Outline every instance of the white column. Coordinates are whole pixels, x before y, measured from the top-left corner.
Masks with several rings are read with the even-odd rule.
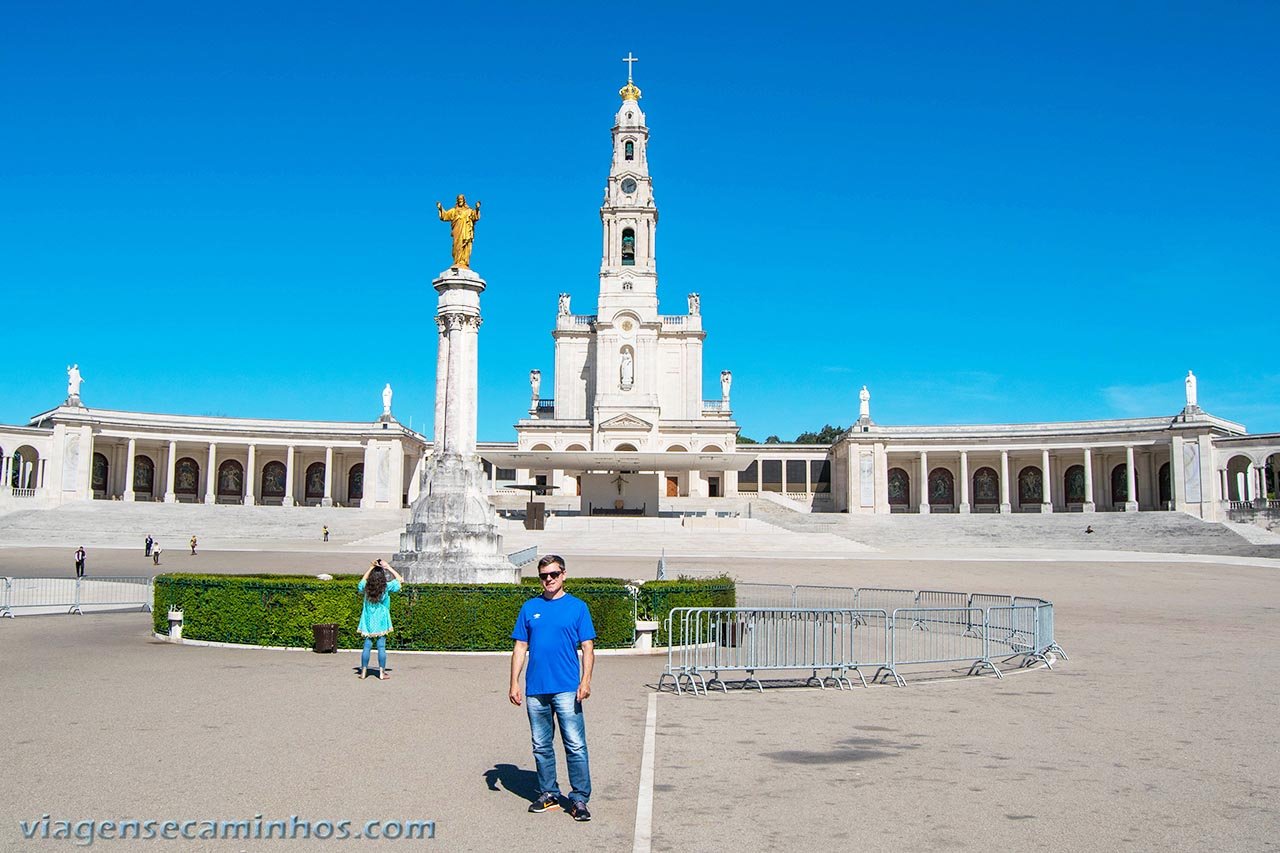
[[[216,466],[217,458],[217,444],[211,442],[209,446],[206,480],[206,494],[203,501],[207,504],[212,504],[216,503],[217,476]]]
[[[960,496],[959,513],[970,513],[969,492],[969,476],[967,451],[960,451]]]
[[[466,372],[463,380],[472,392],[466,395],[466,409],[463,413],[463,445],[461,451],[464,455],[471,456],[475,454],[478,410],[478,331],[482,321],[481,317],[475,316],[464,325],[463,333],[464,339]]]
[[[1082,508],[1084,512],[1096,512],[1096,504],[1094,500],[1093,477],[1093,464],[1091,448],[1085,446],[1084,451],[1084,460],[1083,464],[1085,480],[1085,501]]]
[[[443,451],[448,385],[447,381],[449,360],[450,360],[449,339],[444,318],[436,317],[438,332],[438,353],[437,358],[433,453],[438,457]]]
[[[1011,508],[1009,486],[1009,459],[1007,450],[1001,450],[1001,457],[1000,486],[1000,513],[1011,513]]]
[[[1053,509],[1051,485],[1052,479],[1050,468],[1049,450],[1043,448],[1042,453],[1042,464],[1043,480],[1041,513],[1052,513]]]
[[[445,422],[444,447],[446,453],[455,454],[460,452],[459,447],[462,429],[462,418],[461,403],[463,396],[464,373],[462,335],[462,317],[456,314],[446,315],[450,355],[447,371],[447,400],[445,410]]]
[[[919,461],[920,468],[919,489],[919,514],[930,514],[930,506],[928,500],[928,460],[926,451],[921,451]]]
[[[286,451],[285,462],[285,493],[282,502],[283,507],[294,507],[294,446],[288,446]]]
[[[257,476],[256,467],[256,445],[250,444],[248,448],[244,484],[244,498],[243,502],[245,506],[253,506],[256,502],[256,480]]]
[[[11,490],[11,478],[12,456],[0,457],[0,491]]]
[[[324,492],[321,505],[327,507],[332,506],[332,479],[333,457],[333,450],[332,446],[327,446],[325,452],[325,463]]]
[[[1134,452],[1132,446],[1126,446],[1126,479],[1127,499],[1125,505],[1125,512],[1138,511],[1138,504],[1136,490],[1136,479],[1134,465]]]
[[[167,478],[165,487],[164,502],[168,503],[172,503],[176,502],[176,495],[174,489],[174,482],[176,470],[176,442],[170,441],[168,445],[167,472]]]
[[[133,502],[135,498],[133,487],[135,472],[136,439],[130,438],[127,445],[124,490],[122,500],[129,502]]]

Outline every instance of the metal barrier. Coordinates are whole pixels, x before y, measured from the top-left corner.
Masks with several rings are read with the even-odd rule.
[[[872,623],[883,626],[889,618],[884,611],[858,611],[851,609],[752,608],[674,608],[667,616],[667,630],[670,638],[667,667],[659,681],[660,691],[669,677],[677,695],[687,686],[695,694],[717,684],[727,693],[727,684],[720,673],[743,672],[743,690],[752,684],[763,690],[756,671],[808,670],[807,683],[826,688],[828,681],[841,689],[852,688],[850,675],[855,673],[864,687],[868,684],[859,667],[880,666],[889,661],[884,632],[858,627]]]
[[[77,609],[90,606],[127,607],[138,607],[148,612],[152,610],[152,577],[137,577],[83,578],[77,580]]]
[[[851,689],[854,674],[867,686],[861,667],[876,666],[871,682],[906,684],[899,666],[968,663],[968,676],[990,670],[998,679],[1004,676],[994,660],[1016,661],[1021,668],[1043,663],[1051,670],[1054,657],[1067,658],[1055,639],[1052,602],[1033,597],[934,590],[748,583],[737,585],[737,608],[674,608],[667,614],[668,661],[657,687],[661,691],[669,678],[676,693],[705,693],[713,684],[728,692],[722,673],[743,672],[742,686],[763,689],[757,671],[809,671],[805,683]]]
[[[967,675],[973,675],[988,667],[1000,679],[1003,675],[990,659],[988,638],[985,632],[974,632],[968,627],[975,623],[984,624],[983,611],[962,608],[900,608],[892,613],[889,633],[890,647],[889,662],[878,670],[872,681],[881,681],[890,677],[900,686],[905,686],[905,681],[897,670],[898,666],[918,664],[970,663]],[[924,630],[917,630],[920,625],[929,626]]]
[[[518,568],[536,560],[538,551],[537,546],[531,546],[514,552],[508,556],[509,561]]]
[[[150,612],[154,596],[152,578],[140,576],[124,577],[64,578],[4,578],[3,592],[0,596],[0,616],[14,617],[23,611],[65,609],[68,614],[83,614],[82,607],[101,607],[115,610],[133,606]]]

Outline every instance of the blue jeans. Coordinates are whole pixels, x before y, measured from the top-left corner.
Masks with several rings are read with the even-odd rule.
[[[570,799],[574,801],[589,802],[591,788],[584,718],[581,703],[577,701],[575,691],[552,694],[535,694],[526,696],[526,705],[532,733],[532,745],[540,793],[560,794],[556,776],[556,760],[553,746],[554,730],[553,718],[558,719],[561,736],[565,749],[569,780],[571,786]]]
[[[377,646],[379,671],[386,669],[386,638],[385,635],[376,638]],[[375,638],[365,637],[363,647],[361,658],[361,669],[367,669],[369,664],[371,649]]]

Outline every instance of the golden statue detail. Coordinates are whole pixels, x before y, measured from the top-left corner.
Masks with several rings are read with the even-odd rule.
[[[438,201],[437,206],[440,220],[451,222],[453,267],[468,268],[474,240],[475,223],[479,221],[481,202],[478,200],[474,209],[468,206],[464,194],[458,194],[454,207],[446,211]]]

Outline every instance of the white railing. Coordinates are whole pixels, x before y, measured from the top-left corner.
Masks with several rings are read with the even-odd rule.
[[[730,411],[730,406],[728,401],[721,399],[716,399],[712,400],[702,400],[702,410],[705,412],[726,412]]]
[[[683,315],[664,315],[659,317],[664,327],[665,326],[682,326],[686,325],[687,317]]]
[[[589,326],[594,325],[597,321],[599,315],[573,315],[572,320],[573,324],[579,326]]]
[[[32,498],[36,497],[38,490],[33,488],[13,488],[12,493],[15,498]]]

